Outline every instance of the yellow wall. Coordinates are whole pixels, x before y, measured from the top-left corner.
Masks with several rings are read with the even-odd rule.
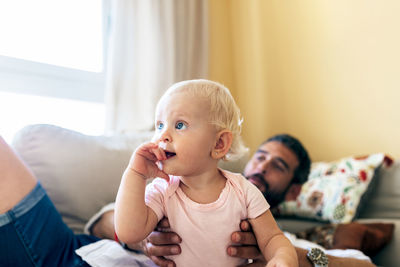
[[[400,9],[400,1],[395,0],[379,1],[354,0],[324,1],[220,0],[209,1],[210,17],[210,78],[225,83],[231,90],[241,109],[245,121],[243,135],[246,143],[253,150],[268,136],[275,133],[288,132],[298,137],[305,144],[314,160],[333,160],[343,156],[379,152],[384,152],[400,159],[400,17],[397,13]]]

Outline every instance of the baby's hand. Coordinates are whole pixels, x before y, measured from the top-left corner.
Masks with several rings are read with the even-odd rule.
[[[294,259],[288,255],[282,254],[278,256],[277,255],[272,258],[268,263],[266,266],[267,267],[296,267],[298,266],[298,262],[297,261],[293,261]]]
[[[163,149],[158,146],[157,144],[149,142],[141,145],[136,149],[131,158],[129,163],[128,168],[129,169],[137,174],[141,175],[145,179],[149,179],[159,177],[169,180],[169,176],[156,165],[161,161],[167,159],[166,155]]]

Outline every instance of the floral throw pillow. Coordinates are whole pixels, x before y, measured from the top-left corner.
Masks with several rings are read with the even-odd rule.
[[[275,212],[279,215],[289,215],[314,219],[321,221],[327,221],[335,223],[347,223],[352,221],[356,216],[360,208],[363,196],[366,194],[374,178],[376,170],[383,164],[385,160],[390,161],[390,159],[383,154],[372,154],[372,155],[361,157],[347,157],[335,162],[323,162],[313,163],[311,167],[311,171],[307,182],[303,184],[300,192],[296,199],[292,201],[286,201],[280,204]]]

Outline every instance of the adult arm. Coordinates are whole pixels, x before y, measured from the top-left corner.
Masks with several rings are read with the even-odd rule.
[[[230,256],[248,259],[254,259],[252,263],[246,266],[251,267],[265,266],[266,262],[258,248],[256,239],[250,225],[248,221],[241,221],[240,227],[242,231],[234,232],[231,236],[232,242],[239,244],[237,245],[228,247],[227,252]],[[377,266],[370,262],[365,260],[361,260],[353,258],[349,258],[337,257],[328,255],[329,263],[330,267],[342,266],[357,267],[370,267]],[[307,250],[296,247],[295,248],[299,262],[299,266],[308,266],[312,267],[313,266],[307,258]]]

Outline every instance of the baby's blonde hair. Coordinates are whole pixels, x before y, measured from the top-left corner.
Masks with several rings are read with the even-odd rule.
[[[216,130],[218,131],[226,129],[232,132],[232,143],[230,149],[223,159],[228,161],[238,159],[249,150],[244,145],[241,136],[241,132],[242,120],[240,115],[240,111],[228,88],[219,83],[203,79],[197,80],[189,80],[176,83],[169,88],[164,95],[167,95],[174,92],[183,90],[186,92],[191,94],[196,97],[204,97],[208,99],[210,104],[209,115],[210,113],[210,123],[216,126]]]

